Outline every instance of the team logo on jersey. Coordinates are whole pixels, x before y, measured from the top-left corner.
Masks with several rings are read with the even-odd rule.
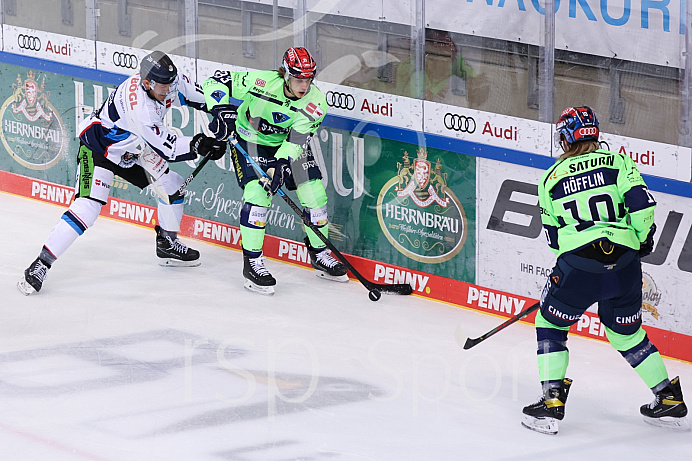
[[[220,102],[226,95],[226,93],[220,90],[214,90],[216,91],[212,92],[210,96],[217,102]]]
[[[277,112],[272,112],[272,116],[274,123],[282,123],[290,119],[290,116],[287,115],[283,113]]]
[[[447,185],[448,176],[440,158],[436,159],[434,166],[427,158],[428,152],[421,148],[412,163],[408,152],[403,153],[402,161],[397,163],[397,175],[385,184],[379,194],[377,206],[378,219],[382,230],[389,241],[398,251],[414,260],[427,263],[442,263],[454,257],[463,247],[468,233],[466,216],[462,205]]]
[[[46,75],[37,76],[30,69],[24,81],[20,73],[17,77],[16,82],[12,84],[13,93],[4,103],[0,109],[0,116],[2,120],[2,128],[0,132],[0,137],[7,151],[17,162],[26,167],[34,170],[47,169],[55,165],[59,161],[67,147],[68,143],[63,122],[50,101],[50,92],[46,88]]]
[[[254,86],[265,87],[266,83],[266,81],[262,79],[258,78],[257,78]]]

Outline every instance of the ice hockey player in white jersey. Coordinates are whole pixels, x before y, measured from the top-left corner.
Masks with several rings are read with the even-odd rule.
[[[27,295],[40,291],[48,271],[54,263],[76,239],[95,223],[102,206],[106,204],[115,174],[141,189],[151,185],[163,198],[175,193],[184,182],[183,177],[168,168],[168,162],[193,160],[198,156],[209,156],[212,161],[225,155],[227,144],[199,133],[194,136],[179,136],[165,126],[164,117],[172,105],[188,105],[199,110],[206,110],[205,98],[200,87],[178,72],[172,60],[162,51],[153,51],[142,60],[139,72],[120,84],[99,109],[93,112],[79,127],[80,142],[74,200],[47,238],[39,255],[26,270],[18,285],[19,290]],[[169,204],[167,200],[158,199],[158,223],[156,230],[156,253],[163,266],[199,266],[199,252],[188,247],[178,239],[183,210],[183,197]]]

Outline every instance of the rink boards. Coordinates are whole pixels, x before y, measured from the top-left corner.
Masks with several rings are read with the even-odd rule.
[[[503,317],[510,317],[537,301],[531,294],[539,293],[552,263],[545,253],[542,239],[531,239],[516,232],[481,232],[479,234],[479,279],[486,281],[474,284],[415,271],[370,259],[348,255],[349,261],[363,276],[378,283],[411,283],[415,295]],[[676,328],[684,328],[684,324],[675,323],[685,310],[672,308],[665,302],[678,296],[684,299],[684,293],[675,290],[684,286],[684,273],[674,279],[673,262],[669,262],[658,267],[645,264],[643,316],[647,332],[663,355],[692,362],[692,336],[671,331],[665,326],[672,325]],[[0,190],[16,195],[58,205],[66,206],[74,195],[73,188],[6,172],[0,171]],[[240,232],[238,227],[184,214],[181,235],[240,251]],[[111,197],[100,213],[104,217],[152,228],[156,225],[156,207]],[[266,257],[305,267],[310,267],[306,246],[302,243],[267,234],[264,250]],[[604,327],[594,312],[589,311],[571,329],[572,333],[605,341]],[[489,217],[493,207],[480,204],[479,220]],[[684,249],[680,249],[669,256],[672,261]],[[653,276],[659,283],[648,288],[647,283],[655,283]],[[524,320],[532,323],[534,314]],[[474,332],[479,336],[485,332]]]
[[[312,144],[329,196],[333,243],[344,252],[363,275],[379,283],[411,283],[416,295],[508,318],[536,300],[555,260],[545,243],[538,215],[537,183],[542,171],[552,163],[557,150],[552,144],[550,124],[317,81],[330,104],[329,113]],[[0,157],[0,191],[65,206],[73,199],[77,124],[102,102],[131,69],[119,68],[112,56],[126,54],[140,60],[148,51],[4,25],[0,66],[5,75],[17,75],[0,88],[2,127],[0,134],[5,154]],[[686,288],[692,281],[692,199],[692,158],[691,149],[602,133],[611,149],[633,157],[658,201],[656,251],[643,262],[643,322],[663,354],[692,362],[692,312],[686,301]],[[228,157],[209,164],[189,187],[182,235],[238,250],[240,237],[237,222],[242,200]],[[265,254],[270,258],[309,267],[299,218],[278,197],[272,206]],[[103,216],[152,228],[156,219],[153,192],[140,191],[117,178]],[[197,111],[173,109],[167,121],[180,134],[189,135],[206,129],[208,119]],[[200,80],[218,68],[242,70],[225,64],[174,56],[182,71]],[[589,312],[573,327],[574,333],[603,340],[603,328],[594,312]],[[30,51],[15,48],[17,36],[31,34],[52,47],[52,55],[45,49]],[[172,167],[185,177],[193,170],[195,163],[187,162]],[[427,171],[423,177],[415,169]]]

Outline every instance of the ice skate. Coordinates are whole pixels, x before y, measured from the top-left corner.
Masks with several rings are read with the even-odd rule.
[[[684,402],[680,384],[679,377],[675,377],[665,388],[656,393],[654,400],[649,404],[640,406],[640,411],[646,423],[660,427],[665,427],[681,431],[688,431],[692,428],[687,417],[687,408]]]
[[[17,283],[17,286],[20,292],[27,296],[40,291],[43,283],[51,266],[39,258],[36,259],[24,272],[24,278]]]
[[[159,263],[161,266],[174,267],[195,267],[200,265],[199,256],[199,251],[189,248],[177,238],[173,239],[169,235],[165,235],[158,224],[155,228],[157,234],[156,241],[156,255],[160,258]]]
[[[347,268],[339,261],[333,257],[331,252],[328,248],[316,249],[311,246],[307,236],[304,240],[308,249],[309,254],[312,267],[315,269],[317,277],[339,282],[348,282]]]
[[[551,388],[545,391],[544,395],[535,403],[523,408],[524,418],[522,425],[527,428],[541,433],[553,435],[557,434],[559,429],[558,421],[564,419],[564,409],[570,387],[572,383],[572,379],[566,378],[562,381],[560,388]]]
[[[261,254],[257,258],[252,258],[244,253],[243,256],[244,262],[243,275],[245,278],[244,288],[257,293],[265,295],[273,295],[275,291],[273,286],[277,284],[275,279],[266,268],[264,264],[265,257]]]

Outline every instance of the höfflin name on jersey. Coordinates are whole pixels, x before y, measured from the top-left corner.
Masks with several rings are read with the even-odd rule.
[[[606,180],[603,170],[576,177],[571,177],[562,181],[561,184],[564,190],[564,195],[568,195],[609,184]]]

